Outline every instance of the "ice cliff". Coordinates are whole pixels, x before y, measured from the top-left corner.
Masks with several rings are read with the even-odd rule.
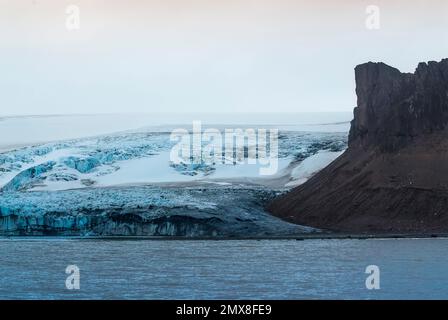
[[[314,229],[286,223],[264,212],[264,206],[275,194],[271,191],[258,188],[242,189],[238,187],[182,188],[148,187],[91,188],[53,192],[4,192],[0,194],[0,235],[47,235],[98,236],[172,236],[195,237],[253,237],[271,235],[291,235],[316,231]]]

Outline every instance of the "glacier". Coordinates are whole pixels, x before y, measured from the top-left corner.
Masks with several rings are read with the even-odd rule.
[[[294,183],[289,180],[302,177],[274,177],[283,184],[273,187],[254,178],[242,164],[237,163],[227,166],[216,164],[174,164],[169,161],[169,152],[173,144],[169,138],[169,132],[128,131],[113,134],[32,145],[0,153],[0,235],[12,236],[21,235],[112,236],[244,237],[276,236],[300,234],[319,231],[314,229],[287,223],[269,215],[263,208],[273,197],[289,189]],[[347,147],[346,133],[329,133],[281,131],[279,135],[279,158],[284,172],[321,152],[340,153]]]
[[[90,185],[101,182],[101,177],[115,173],[132,161],[142,159],[150,159],[146,163],[147,167],[141,170],[148,183],[161,181],[151,181],[152,172],[150,166],[160,166],[157,170],[162,170],[171,177],[166,181],[186,181],[180,176],[188,176],[196,179],[211,177],[223,167],[216,164],[174,164],[165,159],[163,164],[156,161],[157,155],[167,154],[173,145],[169,138],[169,132],[128,132],[118,134],[59,142],[27,147],[8,152],[0,153],[0,188],[7,190],[45,190],[45,185],[49,186],[48,190],[59,190],[86,187],[81,181],[91,181]],[[338,152],[346,148],[346,133],[321,133],[281,132],[279,136],[279,158],[287,164],[292,161],[299,162],[323,150]],[[131,180],[121,179],[120,183],[124,184],[137,182]],[[112,182],[101,186],[112,186]],[[59,180],[59,184],[52,183]]]
[[[131,187],[89,188],[52,192],[46,191],[24,192],[2,192],[0,199],[0,230],[3,235],[36,235],[95,236],[172,236],[195,237],[249,237],[290,235],[313,232],[317,230],[284,222],[266,213],[263,208],[266,202],[272,199],[278,193],[259,187],[246,188],[223,186],[178,188],[174,187],[135,186]]]

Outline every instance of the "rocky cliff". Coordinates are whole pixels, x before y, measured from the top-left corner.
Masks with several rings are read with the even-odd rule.
[[[349,146],[345,153],[307,182],[271,203],[269,209],[273,214],[292,222],[336,231],[351,232],[402,232],[407,233],[448,232],[448,58],[438,62],[420,63],[414,74],[404,73],[383,63],[368,63],[357,66],[355,70],[357,101],[349,135]]]

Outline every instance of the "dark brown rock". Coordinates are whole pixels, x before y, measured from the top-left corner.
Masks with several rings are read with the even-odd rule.
[[[409,233],[448,232],[448,58],[439,62],[420,63],[414,74],[402,73],[398,70],[382,63],[368,63],[355,67],[357,104],[349,135],[349,146],[345,153],[307,182],[274,201],[268,208],[273,214],[295,223],[342,232],[402,232]]]

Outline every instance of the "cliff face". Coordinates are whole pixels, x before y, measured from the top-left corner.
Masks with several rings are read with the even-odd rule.
[[[307,182],[274,201],[269,208],[273,214],[292,222],[336,231],[355,232],[448,232],[448,128],[448,58],[439,62],[420,63],[414,74],[402,73],[398,70],[382,63],[366,63],[355,68],[357,103],[349,135],[349,147],[343,155]]]
[[[356,88],[358,99],[358,105],[355,109],[349,137],[349,147],[380,147],[385,151],[394,151],[410,142],[415,137],[424,134],[428,134],[444,128],[448,122],[448,58],[439,62],[420,63],[414,74],[405,74],[396,69],[381,63],[366,63],[355,68]]]

